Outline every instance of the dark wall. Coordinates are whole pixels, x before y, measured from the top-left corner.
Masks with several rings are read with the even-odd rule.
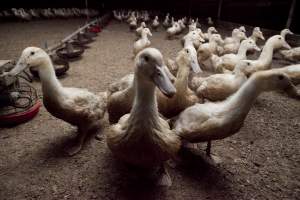
[[[285,27],[292,0],[223,0],[221,16],[221,20],[229,21],[278,30],[280,30]],[[107,0],[88,0],[89,7],[96,8],[101,8],[103,4],[107,10],[112,9],[124,8],[133,9],[137,9],[158,10],[176,15],[183,15],[199,17],[206,17],[210,16],[214,18],[217,18],[219,0],[145,0],[147,1],[139,0],[129,0],[125,1]],[[3,8],[20,7],[29,8],[38,7],[42,8],[53,7],[78,7],[85,8],[85,0],[5,0],[0,0],[0,6]],[[296,14],[299,13],[299,1],[297,1],[291,26],[292,31],[300,34],[300,27],[297,25],[299,20],[297,19]]]

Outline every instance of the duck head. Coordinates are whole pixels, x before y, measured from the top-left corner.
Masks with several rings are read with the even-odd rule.
[[[243,40],[241,43],[241,46],[246,46],[247,49],[252,49],[258,51],[260,51],[261,50],[252,39],[245,39],[247,40]]]
[[[158,87],[158,88],[162,93],[168,97],[172,97],[176,92],[176,90],[172,83],[171,83],[170,79],[165,71],[166,67],[164,63],[162,54],[157,49],[153,48],[147,48],[143,50],[136,56],[135,61],[136,68],[135,69],[135,74],[143,80]]]
[[[193,45],[189,45],[185,47],[178,53],[178,54],[176,58],[177,63],[182,63],[182,61],[185,65],[190,67],[194,73],[198,73],[202,71],[199,65],[197,57],[197,52]]]
[[[292,32],[288,29],[283,29],[280,34],[283,38],[285,38],[287,34],[291,34],[292,36],[293,32]]]
[[[274,48],[278,49],[281,48],[291,49],[291,46],[286,42],[285,38],[281,35],[276,35],[272,36],[270,39],[269,37],[270,42],[272,42],[274,46]]]
[[[246,32],[246,30],[244,26],[240,26],[239,29],[240,31],[245,32]]]
[[[265,39],[262,32],[259,27],[255,27],[253,30],[253,34],[254,36],[263,40],[265,40]]]
[[[207,32],[214,33],[218,33],[218,31],[214,28],[216,27],[209,27],[207,31]]]
[[[259,82],[258,87],[265,91],[279,90],[283,90],[287,91],[293,88],[294,85],[292,83],[289,77],[284,73],[272,70],[267,70],[265,71],[260,71],[253,74],[250,78],[256,78]]]
[[[218,43],[219,45],[223,45],[224,44],[224,40],[222,39],[220,34],[212,34],[212,35],[209,40],[210,41],[214,41]]]
[[[46,62],[49,62],[50,59],[48,55],[45,51],[40,48],[36,47],[28,47],[24,49],[16,65],[9,73],[10,75],[14,76],[18,74],[24,70],[29,67],[43,67]]]

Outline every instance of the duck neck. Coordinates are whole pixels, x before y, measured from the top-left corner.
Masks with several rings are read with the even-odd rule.
[[[250,36],[250,40],[251,39],[256,43],[257,42],[257,38],[254,33]]]
[[[51,96],[55,96],[60,94],[62,90],[62,87],[56,76],[55,71],[50,58],[48,55],[47,57],[42,64],[43,65],[38,68],[39,74],[39,76],[41,80],[42,86],[42,90],[44,95],[50,94]]]
[[[264,65],[269,65],[271,63],[273,55],[274,47],[273,42],[269,40],[268,40],[263,48],[262,52],[259,57],[258,60]]]
[[[135,96],[133,105],[131,113],[131,118],[140,118],[142,119],[138,119],[143,121],[152,120],[158,118],[159,114],[158,115],[157,102],[155,92],[155,85],[143,77],[141,77],[136,73],[134,78],[134,82]]]
[[[248,48],[246,46],[242,45],[240,45],[240,47],[238,51],[237,56],[242,59],[246,59],[246,55]]]
[[[177,91],[176,94],[185,94],[186,90],[187,92],[188,84],[188,79],[190,71],[189,65],[180,58],[176,60],[176,64],[178,65],[178,70],[175,83],[174,82],[174,87],[175,85]]]
[[[251,78],[246,81],[238,91],[228,99],[227,104],[228,102],[228,108],[235,108],[236,111],[238,112],[233,114],[238,118],[242,117],[246,117],[253,104],[255,100],[258,96],[263,90],[263,88],[258,86],[262,84],[263,83],[260,83],[259,79],[251,77]]]

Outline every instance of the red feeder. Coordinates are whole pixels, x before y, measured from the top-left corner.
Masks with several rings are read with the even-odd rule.
[[[101,32],[101,29],[99,25],[94,25],[96,26],[93,26],[90,28],[89,29],[90,32],[98,33]]]
[[[24,111],[16,113],[5,115],[0,116],[0,125],[3,126],[12,126],[27,122],[37,115],[41,106],[41,102],[39,101],[37,101],[32,107]]]

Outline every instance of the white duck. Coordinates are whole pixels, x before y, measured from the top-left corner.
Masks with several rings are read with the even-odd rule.
[[[57,78],[50,58],[44,50],[36,47],[29,47],[24,49],[20,58],[16,66],[11,71],[6,73],[5,75],[10,75],[14,76],[16,75],[28,67],[35,67],[37,68],[42,85],[43,98],[44,106],[50,114],[71,124],[78,127],[79,134],[76,139],[76,142],[71,148],[65,149],[69,155],[74,155],[80,151],[83,143],[89,133],[93,132],[98,129],[101,124],[100,122],[103,117],[106,110],[106,93],[100,93],[98,96],[85,89],[63,87]]]
[[[163,27],[166,28],[170,27],[171,23],[170,25],[169,19],[170,21],[169,17],[169,13],[168,12],[165,18],[163,23]]]
[[[182,41],[183,46],[186,47],[184,46],[189,46],[191,44],[197,49],[198,49],[200,45],[204,42],[205,42],[205,41],[202,36],[203,36],[202,31],[200,29],[196,29],[193,31],[191,31],[184,36],[181,41]],[[201,31],[198,31],[199,30]]]
[[[253,30],[252,35],[248,38],[252,39],[256,44],[258,40],[258,39],[265,40],[265,39],[262,32],[259,27],[255,27]]]
[[[248,60],[250,64],[250,65],[246,70],[246,75],[248,76],[257,71],[270,69],[271,66],[273,54],[273,51],[280,48],[285,48],[289,49],[291,48],[289,45],[281,35],[274,35],[267,40],[259,57],[257,60]]]
[[[234,29],[232,33],[232,37],[229,37],[225,38],[224,43],[223,50],[219,52],[219,54],[236,53],[237,53],[238,50],[240,46],[241,40],[246,39],[246,37],[245,32],[242,31],[238,29]]]
[[[208,142],[207,155],[210,155],[211,141],[225,138],[237,133],[240,129],[255,100],[260,93],[267,91],[275,90],[279,89],[284,90],[294,88],[289,78],[284,73],[276,72],[271,70],[254,73],[243,85],[237,92],[224,101],[214,103],[210,102],[202,104],[196,104],[188,108],[181,113],[178,118],[173,124],[173,127],[177,134],[183,138],[187,142],[191,143]]]
[[[300,60],[300,47],[296,47],[294,48],[293,48],[289,50],[281,50],[280,53],[283,57],[284,59],[294,62],[299,62]]]
[[[167,29],[166,34],[167,32],[167,38],[170,39],[180,32],[181,30],[180,26],[178,22],[175,22],[171,27]]]
[[[156,29],[158,28],[160,24],[159,21],[158,16],[155,16],[155,17],[152,23],[152,27],[154,30],[158,30]]]
[[[216,54],[211,57],[212,63],[217,71],[224,71],[221,69],[233,70],[239,61],[242,60],[247,59],[247,51],[249,50],[253,50],[260,51],[260,49],[252,39],[247,39],[242,41],[237,54],[226,54],[220,57],[219,58]]]
[[[209,27],[207,31],[208,32],[203,34],[203,38],[206,40],[209,40],[212,34],[217,33],[219,32],[214,28],[216,27]]]
[[[218,74],[214,74],[204,78],[200,77],[194,77],[191,84],[195,89],[197,96],[202,99],[207,99],[211,101],[218,101],[223,100],[225,99],[238,90],[241,86],[247,79],[246,75],[244,73],[245,68],[248,66],[248,62],[242,61],[240,61],[236,66],[233,72],[231,73]]]
[[[137,53],[144,49],[150,46],[151,44],[150,39],[149,41],[148,36],[152,36],[152,34],[149,28],[145,28],[142,30],[141,37],[141,38],[134,43],[133,50],[134,55],[135,55],[139,54]]]
[[[136,29],[136,32],[137,36],[141,36],[142,30],[147,27],[145,22],[141,22],[140,26]]]
[[[216,71],[213,68],[211,61],[211,59],[210,59],[213,54],[217,54],[218,48],[218,46],[223,44],[223,41],[219,34],[213,34],[210,38],[208,43],[201,44],[198,49],[197,51],[198,61],[201,66],[202,69],[209,71]]]
[[[163,58],[161,54],[157,49],[151,48],[146,48],[137,55],[135,62],[134,86],[135,94],[133,106],[130,114],[125,115],[120,119],[118,124],[112,126],[107,135],[107,145],[116,157],[129,164],[148,169],[159,167],[164,170],[162,176],[157,183],[164,185],[171,186],[171,180],[164,168],[164,163],[168,160],[176,157],[181,145],[181,139],[171,131],[167,122],[159,116],[155,91],[156,85],[161,92],[170,97],[174,95],[176,90],[168,78],[163,69]]]

